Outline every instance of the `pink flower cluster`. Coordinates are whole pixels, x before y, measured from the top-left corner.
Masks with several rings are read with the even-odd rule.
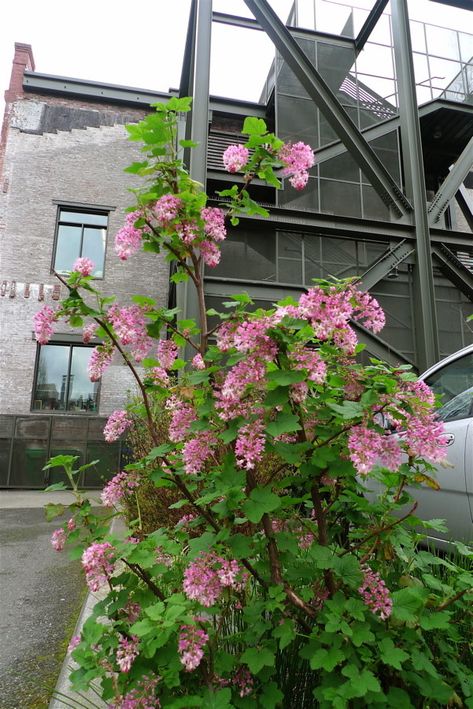
[[[201,354],[199,353],[197,354],[196,354],[192,360],[192,367],[198,370],[204,370],[206,365],[204,360]]]
[[[138,638],[134,635],[129,638],[125,637],[120,637],[119,646],[116,655],[116,660],[121,672],[125,673],[129,672],[133,663],[139,652],[138,648],[139,642]]]
[[[193,671],[199,666],[204,654],[203,649],[209,638],[208,634],[202,629],[192,625],[183,625],[180,629],[178,644],[178,650],[181,662],[187,671]]]
[[[239,696],[242,697],[249,696],[252,692],[254,688],[254,681],[249,669],[241,665],[235,673],[232,679],[232,684],[236,686],[238,689]]]
[[[171,421],[169,425],[169,437],[171,441],[176,442],[183,441],[189,434],[191,425],[196,419],[196,414],[192,406],[173,395],[167,400],[165,405],[167,410],[171,412]]]
[[[308,379],[314,383],[321,384],[325,381],[326,375],[326,365],[324,361],[315,350],[304,347],[299,347],[289,354],[289,358],[295,370],[305,369],[308,373]]]
[[[141,678],[138,686],[123,696],[118,696],[113,702],[108,704],[108,709],[160,709],[161,705],[160,701],[155,694],[158,683],[161,678],[151,675],[146,675]]]
[[[57,551],[63,551],[66,541],[66,534],[64,528],[60,528],[55,530],[52,534],[51,539],[51,544],[53,548]]]
[[[113,507],[116,505],[127,496],[131,494],[139,486],[139,479],[136,473],[123,471],[116,474],[105,486],[100,496],[103,504],[106,507]]]
[[[117,233],[115,237],[115,252],[121,260],[127,260],[133,254],[141,248],[142,240],[142,231],[149,232],[149,228],[139,229],[135,227],[135,222],[139,219],[143,217],[143,213],[139,210],[126,214],[125,220],[125,224]]]
[[[231,173],[235,173],[243,168],[247,164],[249,157],[249,149],[241,145],[230,145],[225,151],[223,155],[223,162],[226,170]]]
[[[160,340],[158,344],[157,352],[159,361],[162,367],[166,370],[170,370],[172,367],[178,355],[179,351],[178,347],[175,342],[171,338],[166,340]]]
[[[126,617],[127,621],[131,624],[135,623],[138,619],[140,615],[141,611],[141,607],[139,603],[128,600],[124,607],[123,606],[123,611]]]
[[[79,257],[74,263],[72,269],[74,272],[78,272],[85,277],[89,276],[93,273],[95,266],[94,262],[90,258],[86,257]]]
[[[82,565],[86,574],[86,582],[89,588],[92,592],[96,592],[105,583],[106,583],[113,573],[114,569],[114,562],[115,550],[109,542],[102,543],[94,543],[85,550],[82,555]]]
[[[167,228],[172,221],[177,218],[180,209],[183,201],[179,198],[171,194],[166,194],[158,199],[154,207],[154,212],[159,224],[163,228]]]
[[[313,166],[315,161],[314,154],[310,146],[298,141],[296,144],[287,143],[279,150],[278,157],[284,166],[282,174],[286,176],[290,176],[289,180],[292,186],[297,190],[302,190],[306,185],[309,177],[308,170]]]
[[[379,433],[362,425],[352,427],[348,439],[349,456],[356,470],[361,474],[367,474],[372,470],[376,463],[379,463],[390,470],[396,471],[401,463],[401,450],[397,441],[392,435]]]
[[[246,582],[247,575],[242,570],[237,561],[233,560],[228,561],[212,553],[204,553],[188,566],[184,573],[183,590],[187,597],[192,600],[196,600],[205,607],[210,607],[215,604],[225,588],[231,588],[235,590],[241,590]]]
[[[132,348],[132,353],[137,362],[141,361],[148,353],[151,348],[153,343],[152,339],[148,336],[146,328],[145,309],[136,305],[121,308],[115,304],[108,309],[108,318],[123,345],[130,345]]]
[[[54,332],[53,328],[53,324],[58,318],[57,312],[46,304],[42,309],[35,314],[33,318],[35,336],[37,341],[42,345],[47,344]]]
[[[185,444],[183,450],[183,458],[185,465],[185,472],[188,474],[196,474],[201,472],[206,462],[211,456],[213,450],[217,443],[217,439],[213,431],[208,430],[198,432],[195,438],[189,439]]]
[[[99,381],[107,367],[110,365],[113,358],[113,347],[108,345],[99,345],[93,349],[87,366],[90,380],[93,382]]]
[[[266,439],[264,431],[264,423],[261,419],[243,426],[239,430],[235,445],[235,452],[237,465],[241,468],[248,470],[252,470],[258,462],[260,462],[264,453]]]
[[[358,590],[364,602],[371,610],[374,614],[379,616],[382,620],[386,620],[391,615],[392,609],[392,600],[390,596],[390,592],[385,583],[378,573],[374,571],[366,565],[362,568],[364,577],[362,584]]]
[[[116,410],[109,417],[103,431],[105,440],[109,443],[116,441],[123,433],[131,427],[133,422],[126,411],[122,410]]]
[[[98,328],[98,324],[94,322],[92,322],[85,326],[82,333],[83,342],[87,344],[91,341],[95,334]]]
[[[80,644],[81,640],[81,639],[80,635],[74,635],[71,639],[70,641],[67,649],[68,653],[70,653]]]
[[[225,215],[221,208],[206,207],[202,210],[201,215],[204,221],[204,231],[207,237],[216,242],[220,242],[224,240],[227,233],[225,225]]]

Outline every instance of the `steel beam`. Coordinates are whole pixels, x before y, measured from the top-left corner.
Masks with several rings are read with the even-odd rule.
[[[374,151],[345,111],[335,95],[273,10],[266,0],[244,0],[247,5],[273,42],[275,46],[332,127],[385,203],[391,208],[398,218],[411,212],[411,205]]]
[[[429,221],[430,225],[436,224],[461,186],[466,177],[473,167],[473,137],[472,137],[456,161],[442,184],[439,188],[428,210]]]
[[[369,14],[358,35],[355,39],[356,52],[360,52],[363,48],[376,25],[388,3],[390,0],[376,0],[375,4]]]
[[[469,226],[471,231],[473,232],[473,202],[468,191],[464,185],[461,185],[456,195],[456,198],[460,208]]]
[[[405,239],[386,252],[374,263],[366,271],[359,279],[358,284],[361,289],[367,291],[372,289],[377,283],[388,275],[391,271],[399,266],[403,261],[414,253],[414,249],[412,243],[408,243]]]
[[[432,251],[435,258],[439,263],[441,269],[444,274],[450,280],[473,302],[473,274],[457,257],[450,249],[443,244],[433,246]]]
[[[414,296],[416,300],[415,317],[415,330],[418,368],[423,370],[435,363],[440,357],[431,249],[429,223],[427,213],[426,191],[420,125],[418,112],[407,0],[391,0],[393,38],[398,86],[401,133],[401,146],[406,182],[407,194],[413,203],[416,239],[416,267],[414,271]]]

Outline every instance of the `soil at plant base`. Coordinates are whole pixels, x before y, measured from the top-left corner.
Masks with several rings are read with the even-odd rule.
[[[61,666],[64,656],[86,593],[86,588],[80,562],[69,560],[67,552],[55,552],[50,543],[50,535],[64,520],[60,518],[52,523],[46,522],[43,509],[0,509],[0,542],[1,548],[0,581],[1,594],[0,617],[0,709],[47,709]]]

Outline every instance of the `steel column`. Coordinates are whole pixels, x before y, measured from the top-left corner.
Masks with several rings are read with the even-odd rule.
[[[473,202],[465,186],[461,185],[456,195],[456,198],[460,208],[469,226],[471,231],[473,232]]]
[[[376,25],[388,3],[389,0],[377,0],[361,29],[358,35],[355,39],[355,45],[357,52],[362,50],[370,35]]]
[[[361,275],[358,284],[360,288],[366,291],[370,290],[380,281],[384,278],[414,252],[413,245],[405,240],[392,247],[386,252]]]
[[[439,188],[428,210],[429,222],[431,226],[437,223],[469,173],[473,167],[473,137],[472,137],[458,158],[440,187]]]
[[[245,3],[253,13],[276,47],[322,113],[330,122],[331,126],[346,146],[357,163],[385,203],[392,208],[397,217],[410,213],[411,205],[374,151],[364,138],[322,77],[312,64],[284,24],[279,19],[266,0],[245,0]]]
[[[417,347],[417,365],[421,371],[433,364],[439,359],[439,347],[435,295],[426,194],[423,157],[413,63],[407,0],[391,0],[393,37],[398,88],[401,131],[401,146],[406,182],[407,193],[413,204],[416,236],[416,267],[414,271],[414,292],[416,300],[415,316],[415,331]]]

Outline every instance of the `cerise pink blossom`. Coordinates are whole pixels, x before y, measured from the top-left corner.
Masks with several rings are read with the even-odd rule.
[[[53,323],[57,320],[58,316],[57,312],[46,304],[42,309],[35,314],[33,318],[35,336],[37,341],[42,345],[47,344],[54,332],[53,327]]]
[[[106,507],[113,507],[120,503],[123,499],[132,494],[139,484],[139,478],[133,471],[129,472],[122,471],[116,474],[105,486],[100,496],[103,504]]]
[[[221,256],[220,250],[216,243],[207,239],[202,241],[199,245],[200,252],[203,260],[206,265],[212,268],[217,266],[219,264]]]
[[[66,534],[64,528],[60,528],[55,530],[52,534],[51,539],[51,544],[53,548],[57,551],[63,551],[66,541]]]
[[[108,317],[123,345],[130,345],[132,348],[132,354],[137,361],[141,361],[148,353],[153,343],[152,339],[147,334],[146,326],[145,309],[137,305],[126,307],[120,307],[115,304],[108,309]]]
[[[158,344],[157,352],[159,361],[162,367],[166,370],[171,369],[179,353],[179,349],[175,342],[171,338],[166,340],[160,340]]]
[[[169,426],[169,437],[171,441],[176,442],[184,440],[190,432],[190,426],[196,419],[196,414],[192,406],[186,402],[180,400],[177,396],[173,395],[166,402],[165,406],[167,410],[171,412],[171,420]]]
[[[235,453],[238,467],[248,470],[254,469],[257,463],[261,461],[263,457],[265,446],[264,421],[257,420],[240,428],[238,434],[235,445]]]
[[[238,591],[242,589],[247,579],[247,575],[242,570],[237,561],[224,559],[212,553],[203,553],[187,567],[184,573],[183,590],[187,597],[192,600],[196,600],[205,607],[212,607],[226,588],[231,588]]]
[[[227,234],[225,224],[225,213],[219,208],[207,207],[202,210],[201,214],[204,221],[204,231],[207,236],[214,241],[219,242],[224,240]]]
[[[384,581],[377,572],[373,571],[370,567],[364,566],[362,570],[364,578],[362,584],[358,590],[364,602],[374,614],[379,616],[382,620],[386,620],[392,613],[392,601],[389,590]]]
[[[166,194],[158,199],[154,207],[154,211],[157,219],[161,227],[167,227],[172,220],[176,219],[182,204],[182,200],[174,195]]]
[[[139,641],[136,636],[132,636],[129,638],[125,637],[121,637],[119,641],[119,646],[116,655],[116,660],[121,672],[125,673],[129,672],[134,661],[138,654],[138,647]]]
[[[377,463],[380,463],[392,471],[396,471],[401,463],[401,450],[396,439],[390,435],[380,433],[363,425],[359,425],[352,428],[348,437],[348,442],[349,456],[354,466],[358,473],[365,474],[369,473]]]
[[[197,354],[196,354],[192,360],[192,365],[195,369],[200,370],[204,370],[206,365],[204,360],[201,354],[199,353]]]
[[[99,345],[93,349],[88,364],[88,373],[91,381],[95,382],[100,380],[104,372],[111,362],[113,357],[113,348],[109,346]]]
[[[142,231],[149,233],[149,228],[145,227],[142,229],[135,227],[135,222],[139,219],[143,217],[143,213],[139,210],[126,214],[125,224],[117,233],[115,237],[115,251],[121,260],[127,260],[133,254],[141,248],[142,240]]]
[[[212,431],[198,431],[195,436],[185,443],[182,454],[185,466],[185,472],[188,474],[196,474],[202,471],[206,462],[211,456],[213,450],[217,443],[217,439],[215,435]]]
[[[103,431],[105,440],[109,443],[116,441],[127,430],[132,426],[132,420],[126,411],[122,410],[116,410],[109,417]]]
[[[106,542],[102,543],[94,543],[85,550],[82,555],[82,565],[86,574],[86,582],[89,588],[92,592],[96,592],[101,586],[107,582],[113,573],[114,569],[115,551],[110,543]]]
[[[86,257],[80,257],[73,263],[72,269],[74,272],[78,272],[85,277],[89,276],[93,273],[95,266],[94,262],[90,258]]]
[[[313,166],[315,161],[314,154],[310,146],[298,141],[296,144],[287,143],[279,150],[278,157],[284,166],[282,172],[283,176],[290,176],[289,181],[296,190],[302,190],[306,185],[309,177],[308,170]]]
[[[84,343],[87,344],[91,341],[95,334],[98,328],[98,324],[93,322],[87,325],[83,328],[82,337]]]
[[[192,625],[185,625],[180,627],[180,632],[178,642],[178,650],[181,662],[187,671],[192,671],[198,667],[204,655],[204,647],[208,641],[209,637],[207,633],[202,629]]]
[[[223,162],[226,170],[231,173],[235,173],[243,168],[247,164],[249,157],[249,149],[241,145],[230,145],[225,151],[223,155]]]
[[[315,383],[320,384],[324,383],[326,376],[326,365],[324,361],[315,350],[304,347],[298,347],[289,354],[289,359],[294,369],[298,370],[302,369],[307,370],[307,375],[309,380]]]

